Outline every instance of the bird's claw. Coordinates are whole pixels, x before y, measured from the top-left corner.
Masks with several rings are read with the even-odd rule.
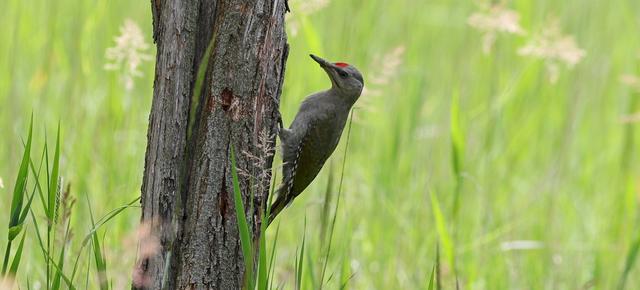
[[[282,117],[280,112],[278,111],[277,117],[277,121],[279,125],[279,129],[282,130],[284,128],[283,123]]]

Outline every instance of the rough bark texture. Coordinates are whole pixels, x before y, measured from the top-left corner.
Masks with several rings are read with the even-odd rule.
[[[142,221],[151,225],[152,233],[160,239],[160,252],[147,256],[139,255],[139,263],[134,274],[134,288],[147,289],[237,289],[242,288],[244,268],[234,209],[230,162],[231,145],[235,148],[238,169],[241,171],[240,182],[245,204],[265,205],[268,193],[271,161],[270,153],[275,143],[276,118],[288,49],[284,27],[285,0],[152,0],[154,39],[157,44],[157,58],[153,100],[148,131],[148,140],[142,189]],[[194,91],[198,70],[210,43],[212,48],[207,62],[201,94]],[[259,237],[260,206],[255,206],[253,212],[246,206],[248,219],[256,242]],[[254,201],[248,200],[252,189],[254,193]],[[139,252],[143,254],[145,245],[141,242]]]

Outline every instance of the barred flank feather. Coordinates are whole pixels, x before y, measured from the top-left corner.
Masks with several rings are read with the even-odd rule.
[[[281,211],[292,202],[299,193],[294,193],[293,188],[295,176],[298,168],[300,154],[304,148],[305,138],[303,138],[300,143],[296,149],[296,153],[289,172],[283,172],[283,183],[277,191],[277,198],[271,207],[268,225],[272,224],[271,223],[280,212]],[[283,171],[287,170],[286,166],[283,166]],[[287,161],[285,159],[285,165]]]

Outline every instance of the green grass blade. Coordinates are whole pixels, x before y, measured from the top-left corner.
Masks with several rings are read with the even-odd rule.
[[[216,36],[213,35],[200,62],[197,73],[193,93],[191,97],[189,116],[189,122],[187,128],[187,139],[188,143],[191,138],[195,124],[196,118],[196,114],[199,104],[202,93],[202,90],[205,79],[207,69],[209,64],[209,60],[214,48]]]
[[[279,222],[276,228],[276,231],[270,256],[269,268],[269,272],[267,280],[269,281],[269,285],[268,289],[273,289],[273,283],[274,279],[273,280],[275,267],[274,267],[276,256],[275,257],[276,251],[276,247],[278,239],[280,226]]]
[[[51,263],[51,264],[56,272],[60,273],[60,276],[67,286],[67,288],[71,290],[75,290],[76,289],[71,280],[67,277],[53,260],[50,256],[48,257]]]
[[[71,280],[74,279],[78,269],[79,263],[84,247],[88,244],[93,241],[94,235],[102,226],[122,212],[127,208],[134,207],[133,204],[139,201],[141,197],[137,197],[132,201],[123,206],[117,208],[111,211],[98,220],[98,222],[94,224],[88,234],[86,235],[81,244],[80,250],[79,250],[75,260],[73,270],[71,276]]]
[[[259,254],[258,279],[258,290],[266,290],[268,286],[268,271],[267,267],[266,248],[266,244],[265,233],[261,229],[260,243]],[[264,216],[263,219],[264,221]]]
[[[82,250],[84,249],[84,245],[83,244],[78,252],[74,262],[74,265],[71,274],[70,279],[73,281],[77,272],[79,264],[79,262],[83,252]]]
[[[31,208],[31,205],[36,192],[36,188],[34,186],[34,189],[28,201],[23,210],[19,219],[19,223],[22,224],[23,224],[26,219],[28,213]],[[36,178],[37,180],[37,177]]]
[[[35,187],[34,191],[28,201],[24,208],[23,212],[19,220],[19,225],[9,228],[9,236],[17,236],[22,230],[25,218],[30,209],[33,198],[35,194]],[[12,263],[10,267],[9,272],[15,276],[18,265],[19,265],[22,253],[23,247],[26,231],[25,232],[22,238],[18,248],[14,256]],[[10,242],[7,248],[7,252],[5,255],[5,259],[8,261],[10,246]],[[5,271],[3,266],[3,268],[3,274]]]
[[[341,283],[340,290],[342,290],[347,289],[347,285],[348,287],[350,281],[355,277],[356,273],[351,273],[348,277],[344,278],[341,278]],[[348,259],[344,258],[346,259],[343,259],[343,263],[341,276],[345,277],[347,275],[343,275],[351,272],[350,271],[350,266],[348,262]]]
[[[451,136],[452,156],[452,163],[454,172],[457,176],[461,175],[462,171],[464,152],[464,137],[460,123],[459,102],[459,95],[456,91],[453,96],[450,111],[450,132]]]
[[[125,210],[132,207],[138,207],[133,205],[140,200],[140,197],[136,197],[135,199],[123,206],[114,209],[102,217],[94,224],[93,224],[92,228],[83,240],[82,245],[86,245],[93,238],[93,234],[105,224],[109,221],[114,218]]]
[[[436,290],[441,290],[442,288],[442,284],[441,286],[442,281],[441,276],[441,268],[440,249],[440,244],[438,241],[436,244],[436,255],[435,274]]]
[[[459,209],[460,197],[462,186],[464,151],[465,144],[463,132],[460,124],[459,109],[459,95],[456,91],[453,95],[450,111],[450,130],[451,138],[452,166],[455,179],[455,186],[454,197],[453,212],[454,222],[457,218]]]
[[[18,236],[22,229],[22,225],[20,224],[18,224],[18,225],[10,227],[8,230],[8,235],[10,243],[12,241]]]
[[[62,277],[62,272],[64,269],[64,255],[66,251],[66,247],[63,243],[61,250],[60,248],[60,256],[58,256],[58,266],[60,270],[56,270],[53,274],[53,284],[51,284],[51,289],[56,290],[60,289],[60,280]]]
[[[33,176],[35,176],[36,189],[42,205],[46,212],[47,207],[46,202],[44,196],[44,191],[41,184],[39,179],[42,168],[45,163],[46,144],[45,143],[45,148],[43,148],[43,152],[42,152],[40,160],[40,164],[37,170],[37,171],[32,159],[30,159],[30,165],[31,171]]]
[[[254,280],[252,276],[253,262],[253,257],[251,241],[251,235],[246,218],[245,211],[239,184],[239,180],[237,174],[235,154],[233,145],[232,144],[230,149],[231,153],[231,168],[233,184],[234,199],[235,209],[237,220],[243,255],[244,255],[245,269],[245,275],[248,287],[248,289],[254,289]]]
[[[430,276],[428,285],[427,290],[433,290],[434,286],[435,272],[436,267],[435,266],[435,264],[432,269],[431,274]]]
[[[10,267],[9,272],[13,277],[17,274],[17,270],[19,266],[22,256],[23,248],[26,235],[26,229],[22,236],[21,240],[19,244],[16,252],[13,259],[12,263]]]
[[[6,272],[6,268],[8,264],[11,250],[12,241],[8,241],[7,245],[5,249],[5,254],[4,254],[2,271],[0,276],[4,276],[4,275]]]
[[[101,248],[99,240],[97,233],[94,232],[92,236],[92,251],[96,265],[96,270],[98,274],[99,280],[100,289],[108,289],[108,282],[106,274],[106,262],[102,254]]]
[[[337,215],[340,203],[345,170],[346,164],[346,159],[348,151],[352,125],[353,121],[353,114],[355,109],[352,109],[349,117],[349,121],[342,163],[341,175],[339,180],[336,204],[329,234],[329,240],[326,253],[323,262],[323,266],[322,271],[320,277],[319,285],[319,289],[322,289],[323,284],[329,257],[331,250],[333,235],[337,218]]]
[[[1,275],[5,275],[7,269],[12,242],[20,232],[22,228],[20,220],[24,198],[24,194],[26,189],[28,176],[28,169],[30,158],[32,139],[33,116],[32,114],[29,129],[27,142],[24,148],[22,159],[16,179],[12,196],[12,200],[10,210],[10,219],[8,227],[8,239],[3,260]]]
[[[92,251],[96,266],[97,273],[100,287],[101,290],[105,290],[109,289],[108,284],[108,280],[106,270],[107,269],[106,262],[102,252],[99,239],[96,231],[92,231],[91,238],[92,236]],[[86,196],[90,217],[92,228],[96,227],[93,215],[92,208],[88,196]]]
[[[299,252],[298,249],[299,249],[298,246],[296,246],[294,260],[294,288],[295,290],[299,290],[299,287],[297,279],[298,267],[298,261],[300,258]]]
[[[89,280],[91,264],[91,260],[92,256],[91,255],[87,255],[87,260],[85,274],[85,289],[89,289]]]
[[[429,285],[427,286],[427,290],[433,290],[433,282],[435,278],[436,268],[435,264],[431,270],[431,276],[429,278]]]
[[[305,218],[303,234],[303,238],[301,248],[299,255],[297,259],[296,276],[296,285],[297,285],[296,289],[302,289],[302,281],[303,265],[305,249],[306,235],[306,218]]]
[[[341,260],[341,265],[339,271],[339,277],[340,289],[345,289],[349,281],[355,274],[351,272],[349,253],[345,251],[343,254],[343,258]]]
[[[58,127],[56,141],[56,146],[54,152],[54,157],[50,177],[48,191],[48,199],[47,216],[50,223],[50,227],[53,225],[56,213],[57,206],[54,205],[57,203],[56,198],[58,193],[59,179],[59,170],[60,148],[60,123],[58,123]]]
[[[270,268],[267,267],[267,251],[266,240],[267,220],[269,216],[270,212],[271,197],[273,196],[273,189],[271,193],[267,202],[265,210],[263,212],[261,219],[261,224],[259,246],[259,253],[258,278],[258,283],[257,285],[259,290],[267,290],[269,283],[269,272]],[[272,188],[274,188],[272,184]]]
[[[71,280],[64,274],[62,270],[55,262],[51,256],[47,253],[47,257],[49,264],[53,266],[54,270],[58,273],[60,273],[60,276],[62,279],[66,284],[69,289],[74,290],[76,289]],[[46,254],[46,249],[42,248],[42,249]]]
[[[39,231],[39,227],[34,212],[33,214],[33,210],[31,210],[29,211],[32,218],[32,220],[34,224],[34,230],[36,234],[37,239],[39,243],[40,247],[43,251],[42,251],[44,258],[45,263],[48,263],[47,254],[47,252],[43,249],[45,249],[43,240],[41,235]]]
[[[621,290],[625,289],[628,276],[632,269],[637,259],[638,254],[640,251],[640,233],[632,244],[626,257],[625,266],[623,273],[622,273],[618,283],[617,290]]]
[[[436,228],[442,245],[444,249],[445,258],[446,258],[452,268],[454,267],[453,247],[449,233],[445,222],[445,218],[443,214],[436,194],[432,191],[430,191],[431,203],[433,213],[436,224]]]
[[[30,159],[30,166],[32,171],[32,175],[35,176],[35,183],[36,185],[34,189],[37,193],[42,205],[43,209],[47,212],[47,204],[45,200],[44,193],[40,180],[42,168],[45,163],[48,164],[46,159],[47,155],[47,143],[45,138],[45,144],[41,156],[39,165],[37,171],[32,159]],[[30,212],[35,226],[35,230],[40,246],[44,249],[43,241],[39,231],[39,227],[33,211],[29,207],[29,214]],[[50,275],[49,277],[50,270],[49,259],[48,261],[46,251],[43,251],[45,266],[46,274],[46,278],[45,282],[48,289],[50,285]],[[49,238],[49,231],[46,236]],[[46,171],[48,176],[48,171]]]
[[[311,255],[311,251],[307,251],[307,260],[306,258],[308,271],[310,273],[309,277],[312,289],[320,289],[322,285],[319,285],[316,277],[315,274],[316,273],[315,262],[312,256]]]
[[[38,244],[43,254],[46,263],[53,266],[54,270],[60,273],[63,280],[66,284],[69,289],[74,290],[76,289],[71,279],[65,275],[62,271],[54,261],[45,247],[44,242],[40,233],[38,230],[38,226],[36,216],[31,209],[30,213],[35,226],[34,229],[38,240]],[[47,288],[50,289],[49,285],[47,281]]]
[[[327,185],[325,190],[324,197],[323,207],[321,212],[320,223],[320,241],[321,245],[320,248],[323,248],[327,229],[329,224],[330,211],[333,192],[334,170],[333,162],[330,162],[328,170],[328,178]]]
[[[69,232],[70,226],[70,220],[69,220],[67,225],[65,226],[67,227],[59,255],[58,261],[57,264],[58,265],[57,269],[54,273],[54,277],[53,281],[52,288],[54,290],[60,289],[61,284],[61,280],[63,273],[65,259],[66,249],[66,242],[68,239]]]
[[[261,223],[260,235],[259,262],[258,270],[259,270],[257,277],[258,277],[258,282],[257,286],[259,290],[265,290],[269,289],[269,285],[270,273],[272,265],[270,262],[268,265],[266,238],[267,222],[266,222],[270,214],[272,198],[273,198],[275,187],[276,174],[274,174],[269,196],[262,212]],[[277,231],[276,233],[276,241],[277,239]],[[274,249],[275,247],[275,240],[274,242]]]
[[[32,142],[32,137],[33,117],[32,115],[30,123],[27,142],[24,148],[21,164],[20,165],[13,192],[12,199],[10,214],[11,216],[9,226],[10,228],[19,224],[20,215],[21,215],[25,189],[27,184],[29,163],[30,159],[31,146]],[[12,240],[15,236],[11,237],[10,235],[9,239]]]

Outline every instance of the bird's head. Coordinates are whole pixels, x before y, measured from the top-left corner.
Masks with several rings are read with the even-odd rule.
[[[363,78],[360,72],[353,66],[349,64],[341,62],[332,63],[312,54],[309,56],[316,61],[325,71],[331,80],[332,82],[332,89],[337,91],[342,96],[349,98],[349,101],[354,102],[358,99],[362,91],[364,84]]]

